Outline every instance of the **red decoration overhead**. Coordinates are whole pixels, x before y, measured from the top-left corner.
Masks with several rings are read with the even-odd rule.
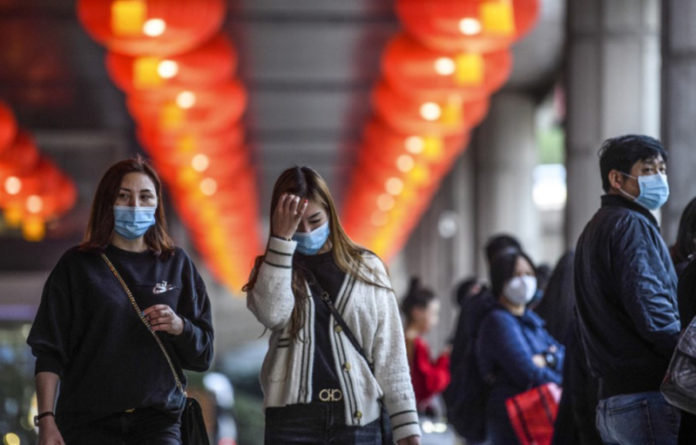
[[[189,86],[210,87],[230,79],[236,70],[237,64],[237,54],[235,49],[224,34],[219,34],[201,46],[182,54],[163,57],[145,55],[135,57],[109,52],[106,59],[107,69],[116,85],[121,89],[129,93],[161,87],[174,87],[185,88]]]
[[[10,147],[0,154],[0,182],[9,176],[20,176],[28,174],[35,168],[39,161],[39,151],[33,139],[28,132],[20,129]]]
[[[508,47],[529,30],[538,16],[539,0],[396,0],[397,13],[406,30],[424,44],[434,49],[445,51],[466,51],[483,52],[500,50]]]
[[[512,68],[512,56],[508,48],[484,54],[468,52],[446,52],[431,50],[406,34],[402,33],[391,40],[384,53],[382,65],[384,77],[390,85],[405,93],[427,97],[431,99],[453,95],[460,95],[466,99],[478,98],[488,95],[502,86],[509,76]]]
[[[127,102],[128,107],[132,115],[146,131],[196,131],[204,133],[214,133],[230,127],[239,120],[246,106],[246,93],[239,81],[230,81],[222,85],[211,88],[199,88],[194,86],[187,89],[175,88],[160,88],[156,90],[130,95]]]
[[[449,136],[463,133],[475,126],[484,118],[488,108],[488,98],[484,97],[465,101],[458,95],[450,96],[446,101],[441,99],[429,100],[418,99],[396,91],[383,81],[374,89],[372,98],[375,109],[379,116],[394,129],[404,133],[417,133]]]
[[[167,56],[184,52],[196,47],[207,40],[219,29],[225,14],[225,0],[79,0],[77,4],[78,19],[93,38],[114,52],[131,55]]]
[[[2,102],[0,102],[0,153],[7,149],[15,138],[17,131],[17,124],[13,114],[9,107]]]

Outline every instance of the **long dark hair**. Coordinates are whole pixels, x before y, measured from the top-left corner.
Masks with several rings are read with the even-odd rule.
[[[368,251],[351,240],[345,232],[340,222],[334,201],[327,185],[323,178],[312,168],[305,166],[295,166],[282,172],[276,181],[272,194],[270,209],[271,220],[274,211],[281,196],[285,193],[291,194],[314,201],[322,206],[328,215],[330,233],[329,238],[332,245],[332,255],[339,269],[348,274],[354,275],[358,279],[366,283],[380,287],[391,289],[386,283],[376,282],[369,277],[378,275],[364,263],[362,256]],[[304,303],[309,297],[305,285],[305,280],[300,268],[294,265],[292,272],[292,289],[295,299],[295,303],[291,317],[291,325],[290,334],[294,339],[301,329],[304,322]],[[252,290],[257,280],[259,267],[264,259],[263,255],[256,258],[254,269],[249,281],[243,288],[244,293]]]
[[[552,273],[545,290],[544,295],[541,301],[534,310],[546,323],[546,329],[555,339],[562,339],[566,338],[567,329],[571,325],[575,304],[574,277],[574,251],[571,250],[565,253],[559,260]]]
[[[686,206],[681,216],[676,241],[670,250],[673,262],[676,265],[690,260],[690,256],[696,252],[696,198],[693,198]]]
[[[161,181],[152,166],[139,156],[135,158],[123,160],[111,166],[102,177],[99,183],[93,200],[88,223],[83,241],[80,245],[81,250],[102,251],[109,245],[114,232],[114,213],[113,209],[124,175],[131,173],[139,173],[146,174],[154,184],[158,202],[155,214],[156,223],[144,234],[144,240],[149,249],[159,256],[165,257],[173,253],[174,245],[168,234],[163,202]]]
[[[511,279],[513,278],[516,265],[518,259],[521,258],[525,259],[530,265],[536,275],[536,269],[534,264],[530,257],[525,253],[521,251],[511,251],[498,254],[493,260],[490,266],[490,278],[492,291],[495,298],[498,299],[502,296],[505,284]]]

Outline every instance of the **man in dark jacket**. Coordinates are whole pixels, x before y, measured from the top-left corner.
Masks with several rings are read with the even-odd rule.
[[[597,427],[605,444],[676,444],[680,417],[679,411],[668,404],[658,391],[681,329],[676,296],[677,280],[668,250],[661,236],[657,221],[651,212],[661,207],[668,198],[669,190],[666,177],[666,153],[660,142],[647,136],[627,135],[606,140],[599,151],[603,190],[602,205],[584,230],[577,244],[575,263],[575,286],[581,336],[591,371],[599,380],[599,403],[597,407]]]

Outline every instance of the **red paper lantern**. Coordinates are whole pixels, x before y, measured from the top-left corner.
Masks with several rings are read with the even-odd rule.
[[[12,200],[25,198],[30,195],[41,193],[44,189],[48,190],[55,189],[61,180],[63,176],[59,169],[48,159],[44,157],[40,157],[33,169],[22,174],[16,175],[11,175],[4,178],[0,184],[0,204],[5,203]]]
[[[189,88],[185,90],[178,88],[164,88],[135,95],[131,95],[128,99],[127,104],[132,115],[146,132],[152,131],[161,132],[183,132],[188,131],[204,133],[214,133],[233,126],[240,118],[246,105],[246,92],[238,81],[231,81],[222,85],[212,88]]]
[[[193,154],[203,153],[202,154],[214,155],[229,149],[241,146],[244,142],[244,130],[241,124],[236,124],[219,132],[211,133],[185,132],[175,133],[166,133],[158,132],[152,128],[140,129],[137,134],[138,139],[143,146],[154,156],[170,156],[172,153]]]
[[[175,87],[184,88],[190,86],[209,87],[223,82],[231,78],[236,70],[238,57],[235,49],[224,34],[219,34],[200,47],[183,54],[161,57],[147,55],[135,57],[109,52],[106,58],[107,69],[116,85],[121,89],[129,93],[161,87]]]
[[[93,38],[114,52],[134,56],[144,55],[159,56],[167,56],[184,52],[198,46],[212,36],[219,29],[225,15],[225,2],[221,0],[79,0],[77,5],[78,19]]]
[[[448,101],[438,100],[424,100],[405,95],[394,90],[384,82],[380,82],[373,92],[372,99],[377,113],[389,126],[402,133],[415,133],[448,136],[464,133],[478,124],[485,116],[488,109],[488,101],[487,97],[467,101],[463,101],[460,96],[451,96]]]
[[[512,55],[508,49],[483,54],[475,53],[446,53],[429,49],[405,33],[401,33],[389,43],[384,53],[382,66],[385,79],[397,89],[408,94],[434,98],[458,94],[467,99],[479,98],[491,93],[501,87],[509,76],[512,68]]]
[[[7,149],[16,136],[17,130],[17,124],[14,115],[9,107],[1,101],[0,104],[0,153]]]
[[[445,51],[465,51],[484,52],[501,50],[508,47],[529,30],[537,19],[539,8],[539,0],[397,0],[396,5],[397,13],[406,30],[424,44],[434,49]]]
[[[19,130],[14,140],[8,148],[0,154],[0,181],[4,181],[10,175],[21,176],[30,173],[36,166],[39,161],[39,152],[32,137],[25,130]]]

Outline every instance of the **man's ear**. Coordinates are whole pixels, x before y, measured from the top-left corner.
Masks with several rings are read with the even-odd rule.
[[[611,188],[619,189],[623,188],[625,180],[625,175],[621,172],[613,168],[608,174],[608,178]]]

